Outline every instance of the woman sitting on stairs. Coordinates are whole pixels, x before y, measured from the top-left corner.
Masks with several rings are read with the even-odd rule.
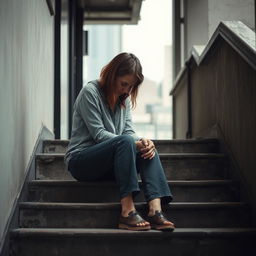
[[[148,230],[151,228],[159,230],[174,230],[174,224],[166,219],[161,208],[161,204],[166,204],[172,201],[173,197],[170,191],[158,154],[152,141],[148,139],[138,137],[133,130],[130,111],[130,108],[135,106],[139,87],[143,80],[142,68],[139,60],[135,55],[128,53],[121,53],[114,58],[111,62],[102,69],[99,80],[95,80],[88,83],[80,92],[74,105],[72,132],[70,142],[65,157],[65,161],[72,176],[79,181],[115,180],[119,186],[122,210],[119,221],[119,228],[131,230]],[[145,198],[148,204],[149,213],[144,220],[135,209],[134,198],[140,191],[138,180],[138,173],[140,174],[142,181]]]

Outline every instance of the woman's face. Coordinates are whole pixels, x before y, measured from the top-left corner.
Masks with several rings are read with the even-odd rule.
[[[126,75],[118,77],[117,76],[116,83],[116,91],[115,93],[118,97],[124,94],[126,94],[130,95],[131,92],[134,85],[136,84],[137,80],[136,76],[133,74],[128,74],[130,75]]]

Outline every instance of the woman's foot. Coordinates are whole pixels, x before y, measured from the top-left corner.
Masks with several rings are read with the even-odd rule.
[[[157,214],[159,214],[160,211],[162,214],[162,210],[152,210],[154,211],[150,211],[148,215],[148,217],[151,217]],[[168,220],[164,220],[163,224],[170,225],[174,225],[174,223],[172,223],[172,222]]]
[[[140,228],[141,226],[142,228],[146,227],[146,229],[150,228],[150,223],[141,218],[141,216],[136,212],[133,200],[132,195],[128,195],[127,197],[122,198],[121,202],[122,208],[122,212],[120,218],[123,222],[127,222],[128,220],[129,224],[132,220],[132,225],[136,225],[135,226]],[[135,213],[137,214],[134,214]]]
[[[146,222],[136,211],[132,211],[127,215],[129,216],[125,217],[121,215],[119,219],[119,228],[122,229],[134,230],[138,231],[147,230],[151,229],[149,222]]]
[[[166,218],[163,213],[161,207],[161,202],[160,198],[156,198],[150,201],[149,202],[149,209],[148,218],[147,218],[150,223],[150,224],[153,229],[162,230],[174,230],[175,227],[173,223]]]
[[[156,210],[154,215],[150,216],[148,214],[148,218],[147,218],[149,221],[152,229],[161,230],[166,230],[173,231],[175,228],[174,224],[168,220],[167,220],[162,211],[160,211]]]

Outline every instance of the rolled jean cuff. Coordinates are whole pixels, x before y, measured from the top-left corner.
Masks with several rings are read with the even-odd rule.
[[[140,192],[140,190],[139,189],[135,189],[130,191],[122,193],[121,192],[120,198],[123,199],[123,198],[128,196],[131,195],[132,195],[133,200]]]
[[[152,195],[146,198],[147,203],[148,202],[157,198],[160,198],[161,200],[161,204],[166,204],[170,203],[173,199],[173,196],[171,194],[165,195],[161,195],[156,194]]]

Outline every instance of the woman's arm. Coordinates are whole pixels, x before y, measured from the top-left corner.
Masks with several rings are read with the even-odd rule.
[[[78,112],[85,123],[91,135],[96,143],[99,143],[108,139],[116,137],[117,135],[106,130],[102,121],[102,112],[100,106],[100,100],[101,100],[99,96],[93,89],[89,87],[84,87],[82,93],[78,99],[78,101],[76,107]]]
[[[126,134],[130,135],[135,139],[135,143],[137,147],[138,150],[142,153],[141,157],[142,157],[145,159],[152,159],[155,155],[155,148],[154,144],[151,140],[139,137],[140,136],[137,136],[133,128],[133,125],[131,116],[131,112],[130,110],[131,108],[129,99],[127,99],[126,112],[126,120],[124,130],[122,134]]]
[[[131,136],[136,140],[134,141],[138,141],[142,138],[138,136],[135,132],[133,126],[131,115],[131,109],[130,111],[131,107],[130,101],[128,98],[126,101],[126,112],[125,123],[124,128],[122,134],[126,134]]]

